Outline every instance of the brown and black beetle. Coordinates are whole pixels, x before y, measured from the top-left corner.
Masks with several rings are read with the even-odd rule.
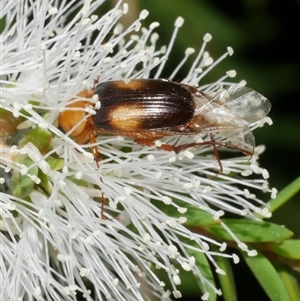
[[[237,149],[247,154],[252,154],[254,146],[254,137],[249,126],[252,123],[260,120],[268,114],[271,104],[265,97],[250,88],[232,85],[220,90],[213,95],[204,93],[192,86],[185,84],[162,79],[133,79],[128,82],[122,80],[103,82],[96,85],[91,89],[81,91],[64,109],[59,115],[58,123],[60,127],[80,144],[84,144],[88,142],[96,143],[95,136],[102,133],[130,137],[137,143],[150,146],[155,144],[155,140],[168,136],[192,135],[202,133],[210,135],[210,141],[197,143],[193,142],[181,145],[174,145],[162,144],[161,149],[178,152],[193,146],[208,144],[212,145],[222,172],[222,166],[217,154],[216,145],[222,145]],[[213,134],[218,133],[228,139],[229,143],[222,143],[214,140]],[[98,96],[101,108],[95,109],[91,99],[94,95]],[[99,159],[98,149],[93,148],[94,157]],[[87,107],[94,108],[93,114],[87,114]]]

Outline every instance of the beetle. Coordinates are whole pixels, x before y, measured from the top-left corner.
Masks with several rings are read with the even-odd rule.
[[[178,153],[190,147],[202,145],[211,145],[219,167],[219,173],[223,172],[222,164],[216,146],[223,146],[239,150],[247,154],[252,155],[255,143],[254,137],[249,126],[252,123],[260,120],[267,115],[271,107],[270,102],[263,96],[250,88],[233,85],[221,90],[213,95],[209,95],[190,85],[162,79],[133,79],[128,82],[120,80],[97,83],[90,89],[83,90],[67,104],[64,110],[59,113],[58,124],[61,129],[74,139],[77,143],[82,144],[89,142],[93,144],[92,150],[98,169],[100,158],[95,137],[101,133],[131,137],[139,144],[150,146],[155,145],[155,140],[168,136],[194,135],[200,133],[204,133],[210,135],[210,141],[188,143],[177,145],[162,144],[160,148],[167,151],[174,151]],[[212,135],[217,132],[230,142],[220,142],[215,140]],[[101,204],[101,215],[104,219],[104,207],[105,199],[102,191]],[[100,103],[100,108],[96,108],[92,99],[96,95]],[[93,112],[88,115],[87,111]]]
[[[260,120],[267,115],[271,107],[270,102],[263,96],[250,88],[237,85],[231,85],[212,95],[207,94],[192,86],[185,84],[163,79],[134,79],[127,82],[121,80],[115,81],[102,82],[89,89],[81,91],[66,107],[59,115],[58,122],[60,128],[74,138],[77,143],[82,144],[96,142],[95,136],[101,133],[131,137],[139,144],[150,146],[155,145],[155,140],[167,136],[194,135],[202,132],[210,135],[210,141],[197,143],[193,142],[180,145],[174,145],[162,144],[161,149],[178,153],[185,149],[198,145],[209,144],[213,146],[221,172],[222,166],[215,146],[220,145],[236,149],[251,155],[254,149],[255,141],[249,126],[252,123]],[[86,108],[94,103],[88,100],[97,95],[101,105],[100,109],[95,109],[94,114],[87,117]],[[213,135],[216,131],[230,142],[222,143],[214,140]],[[97,148],[93,147],[94,158],[99,162],[100,158]]]

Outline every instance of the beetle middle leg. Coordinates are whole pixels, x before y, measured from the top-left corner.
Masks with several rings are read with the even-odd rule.
[[[210,145],[213,147],[214,155],[217,161],[219,168],[219,173],[217,174],[221,174],[223,171],[223,167],[220,158],[219,153],[216,147],[217,143],[214,138],[212,134],[210,134],[210,141],[207,141],[199,143],[193,142],[195,143],[188,143],[176,146],[177,141],[178,143],[179,137],[177,140],[175,144],[174,145],[168,144],[163,144],[157,148],[165,151],[169,151],[169,152],[173,151],[177,154],[189,148],[198,146],[203,145]],[[137,138],[139,139],[135,139],[135,142],[142,145],[150,146],[154,146],[156,145],[154,141],[149,139],[141,138]]]
[[[172,152],[170,151],[175,151],[175,147],[174,145],[166,144],[162,144],[161,146],[157,146],[154,140],[149,139],[145,138],[137,138],[133,141],[138,144],[151,147],[152,146],[156,146],[160,149],[162,150]]]
[[[218,175],[222,173],[223,171],[223,167],[217,147],[218,146],[222,146],[228,148],[234,149],[242,152],[248,155],[253,155],[253,153],[246,150],[242,149],[237,146],[224,142],[219,142],[215,140],[212,133],[209,134],[210,140],[208,141],[196,142],[186,143],[176,146],[176,143],[175,145],[167,144],[163,144],[157,147],[160,149],[166,151],[173,151],[177,154],[189,148],[201,146],[208,145],[212,146],[214,153],[215,158],[216,158],[219,169]],[[155,141],[150,139],[144,138],[136,138],[135,142],[142,145],[151,146],[156,146]]]

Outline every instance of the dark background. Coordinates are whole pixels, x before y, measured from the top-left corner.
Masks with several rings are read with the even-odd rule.
[[[267,97],[272,102],[272,109],[269,115],[275,124],[255,130],[256,144],[266,144],[266,151],[260,158],[260,164],[270,172],[270,187],[276,187],[279,191],[300,175],[300,84],[299,80],[300,58],[300,1],[244,0],[231,1],[203,0],[132,0],[128,2],[130,6],[129,23],[136,18],[141,9],[148,9],[150,14],[143,24],[149,24],[154,21],[158,21],[161,26],[155,30],[160,34],[160,40],[162,44],[168,44],[173,30],[173,24],[177,17],[181,16],[186,20],[179,32],[176,43],[165,69],[163,76],[167,77],[182,58],[187,47],[193,47],[197,50],[201,47],[203,35],[208,32],[212,34],[213,39],[208,45],[207,49],[213,58],[217,58],[225,52],[227,46],[232,46],[235,52],[233,56],[227,58],[208,75],[201,84],[215,80],[222,76],[227,70],[236,70],[238,74],[234,81],[238,82],[242,79],[247,80],[247,85]],[[245,264],[235,265],[235,274],[238,291],[238,300],[269,300]],[[270,221],[284,225],[295,233],[296,238],[300,238],[300,197],[299,193],[287,203],[274,213]],[[175,79],[181,79],[187,74],[190,64],[188,62]],[[186,300],[199,300],[199,295],[194,298],[190,295]],[[268,196],[264,196],[267,202]]]

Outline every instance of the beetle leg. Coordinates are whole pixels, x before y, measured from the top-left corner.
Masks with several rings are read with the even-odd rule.
[[[251,156],[253,155],[253,152],[250,152],[246,150],[242,149],[235,145],[229,143],[223,142],[219,142],[215,140],[212,133],[210,133],[210,141],[205,141],[197,143],[198,142],[187,143],[176,146],[178,139],[175,144],[176,145],[164,144],[163,144],[157,148],[166,151],[173,151],[177,154],[178,154],[183,151],[190,148],[199,146],[208,145],[212,146],[214,153],[215,158],[216,158],[219,169],[218,175],[222,173],[223,171],[223,167],[217,147],[217,146],[221,146],[243,152],[244,153]],[[139,138],[135,139],[136,143],[147,146],[154,146],[156,145],[154,140],[149,139],[145,138]]]
[[[155,141],[150,139],[144,138],[137,138],[133,141],[135,141],[135,143],[147,146],[156,146]],[[167,144],[163,144],[157,148],[166,151],[170,151],[168,152],[175,150],[173,145]]]
[[[221,174],[223,172],[223,168],[218,151],[216,147],[217,143],[214,139],[212,134],[210,134],[210,141],[203,142],[199,143],[189,143],[176,146],[180,138],[180,137],[177,139],[174,145],[168,144],[163,144],[157,148],[165,151],[169,151],[169,152],[173,151],[178,154],[179,153],[186,149],[197,146],[202,145],[210,145],[212,146],[214,151],[214,155],[216,158],[217,162],[219,166],[219,173],[217,174]],[[150,139],[142,138],[139,138],[135,139],[135,142],[142,145],[150,146],[154,146],[156,145],[154,141]]]
[[[78,136],[76,140],[77,144],[78,143],[78,139],[82,139],[86,141],[90,141],[88,142],[94,145],[92,146],[91,147],[92,153],[94,157],[94,159],[99,170],[100,166],[99,162],[101,161],[101,157],[97,146],[96,143],[96,138],[94,130],[94,127],[91,123],[88,128],[84,131],[84,136]],[[99,187],[101,191],[101,196],[100,200],[101,204],[101,218],[104,219],[105,219],[104,214],[104,206],[106,202],[104,195],[104,193],[101,187]],[[100,181],[103,183],[102,177],[100,175]]]
[[[95,144],[90,148],[92,149],[92,153],[94,157],[96,164],[99,169],[100,165],[99,167],[99,161],[101,161],[101,157],[97,146],[96,143],[96,137],[93,130],[91,128],[90,133],[89,141],[91,144]]]
[[[213,148],[214,154],[215,157],[219,166],[219,173],[217,175],[221,174],[223,172],[223,168],[220,158],[219,153],[216,147],[216,142],[213,137],[212,133],[210,133],[210,137],[211,141],[210,141]]]

